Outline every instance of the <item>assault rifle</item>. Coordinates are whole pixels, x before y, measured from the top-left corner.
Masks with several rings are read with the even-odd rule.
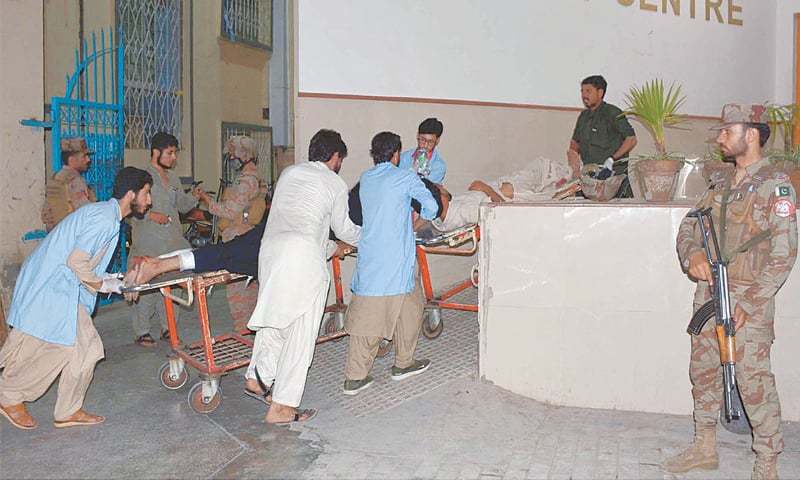
[[[711,213],[711,208],[694,209],[686,215],[697,219],[707,259],[711,267],[713,284],[711,287],[712,299],[697,310],[690,321],[687,332],[697,336],[711,317],[715,317],[717,338],[719,345],[720,357],[723,373],[723,391],[724,413],[723,426],[734,433],[750,433],[749,423],[745,416],[736,381],[735,368],[735,326],[732,317],[727,268],[728,264],[720,249]]]

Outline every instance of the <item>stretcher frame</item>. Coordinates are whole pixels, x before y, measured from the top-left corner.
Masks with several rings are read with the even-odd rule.
[[[443,329],[441,309],[478,312],[478,305],[450,301],[451,298],[469,288],[477,287],[476,269],[471,272],[470,277],[444,292],[436,295],[433,289],[427,254],[442,255],[472,256],[477,250],[480,239],[480,228],[475,224],[470,224],[450,232],[437,233],[424,238],[417,238],[416,252],[421,282],[426,303],[423,320],[423,335],[430,339],[438,338]],[[347,307],[344,301],[341,273],[341,260],[335,256],[331,261],[336,302],[325,308],[325,313],[333,315],[325,322],[324,329],[327,336],[342,331],[344,323],[344,317]],[[379,357],[388,353],[388,342],[384,342],[379,350]],[[458,248],[467,243],[471,245],[466,248]]]
[[[201,380],[189,389],[187,400],[191,408],[198,413],[210,413],[218,408],[222,400],[222,393],[219,382],[220,377],[232,371],[249,365],[254,343],[254,332],[248,330],[228,332],[212,336],[207,301],[207,296],[215,285],[224,284],[244,280],[248,276],[229,272],[225,270],[200,273],[183,272],[179,275],[152,283],[123,289],[124,292],[142,292],[158,289],[164,298],[169,335],[170,353],[167,360],[158,370],[159,381],[164,388],[171,390],[178,390],[187,384],[189,377],[187,366],[196,369]],[[189,307],[196,302],[201,336],[200,340],[186,344],[181,343],[176,320],[173,302]],[[346,335],[342,330],[317,337],[317,344],[340,338]],[[186,298],[176,295],[171,291],[175,288],[180,288],[186,291]]]

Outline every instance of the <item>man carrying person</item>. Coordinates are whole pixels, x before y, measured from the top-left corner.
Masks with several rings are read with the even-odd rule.
[[[627,157],[636,145],[637,141],[634,130],[620,108],[604,101],[607,88],[607,81],[601,75],[592,75],[581,81],[581,98],[586,109],[579,115],[567,153],[568,161],[575,177],[579,177],[583,164],[599,164],[619,174],[627,173],[627,164],[614,169],[615,162]],[[630,189],[627,182],[619,190],[630,197]]]
[[[352,282],[353,295],[345,319],[345,331],[350,335],[345,373],[344,394],[355,395],[375,381],[369,374],[382,338],[394,339],[396,355],[391,375],[395,381],[422,373],[430,367],[430,361],[413,359],[423,319],[424,299],[416,275],[415,239],[412,229],[412,199],[421,204],[420,216],[426,220],[432,220],[436,214],[438,206],[431,193],[415,173],[398,167],[401,145],[400,136],[390,132],[380,132],[372,140],[370,153],[376,165],[361,175],[359,195],[363,213],[362,233],[355,273]]]
[[[259,253],[259,299],[247,327],[256,332],[251,361],[246,376],[246,391],[263,397],[270,405],[265,420],[269,423],[283,423],[309,421],[316,413],[314,409],[298,410],[305,386],[307,373],[311,363],[326,301],[330,279],[326,260],[335,254],[342,255],[343,247],[328,239],[330,229],[341,240],[351,245],[359,244],[360,230],[348,217],[348,191],[345,183],[338,175],[348,149],[338,133],[330,130],[319,130],[310,141],[309,162],[290,166],[282,174],[276,186]],[[274,382],[271,392],[267,389]]]
[[[777,456],[784,448],[779,400],[771,368],[770,352],[774,337],[775,296],[787,279],[796,259],[798,246],[795,192],[787,174],[763,157],[762,148],[771,134],[764,105],[729,104],[724,107],[716,141],[724,155],[735,159],[736,171],[714,175],[711,188],[697,206],[712,209],[711,215],[728,264],[729,289],[736,332],[736,376],[743,405],[752,428],[752,448],[756,454],[751,479],[777,479]],[[690,377],[693,387],[695,436],[693,442],[687,449],[663,462],[663,469],[673,473],[683,473],[695,469],[717,469],[719,462],[716,446],[716,430],[723,390],[719,345],[714,322],[709,320],[699,335],[691,337]],[[713,279],[696,219],[687,217],[681,223],[677,238],[677,249],[682,266],[697,283],[694,301],[695,311],[711,299],[710,283]]]
[[[436,118],[428,118],[421,123],[418,128],[417,140],[418,146],[401,153],[399,163],[399,168],[404,169],[410,169],[422,177],[428,179],[437,184],[443,184],[446,171],[446,164],[444,160],[436,149],[443,133],[443,124]]]
[[[51,231],[59,221],[75,210],[86,204],[96,201],[95,193],[90,189],[82,175],[88,170],[91,162],[90,156],[93,152],[89,150],[84,139],[79,137],[61,139],[61,153],[62,167],[47,184],[45,202],[41,214],[41,218],[47,232]]]
[[[120,293],[123,281],[105,271],[118,243],[121,220],[130,215],[143,216],[150,204],[151,175],[142,170],[127,166],[115,178],[112,200],[89,204],[65,217],[24,262],[16,283],[8,320],[13,329],[0,352],[0,367],[5,367],[0,378],[0,413],[16,427],[23,429],[34,429],[39,424],[28,413],[24,402],[31,402],[43,395],[55,379],[60,375],[54,418],[56,428],[103,423],[104,417],[88,413],[82,409],[85,395],[93,376],[95,363],[104,357],[103,346],[91,319],[98,292]]]
[[[196,190],[197,197],[207,205],[209,212],[218,217],[218,225],[221,231],[222,242],[224,243],[251,230],[261,221],[266,209],[266,185],[257,168],[257,146],[254,140],[247,136],[232,136],[226,144],[227,162],[234,165],[234,169],[238,172],[233,184],[225,188],[221,201],[217,202],[201,189]],[[249,283],[240,281],[226,285],[226,293],[235,331],[246,330],[246,325],[254,309],[258,296],[258,286],[255,282]]]
[[[150,162],[146,170],[153,178],[152,193],[152,208],[143,219],[134,218],[130,220],[132,228],[132,245],[129,255],[130,259],[139,256],[157,256],[167,252],[190,247],[184,236],[179,219],[179,213],[186,213],[197,205],[196,197],[184,192],[178,176],[173,170],[176,165],[179,145],[177,139],[171,134],[159,132],[152,137],[150,150],[151,154]],[[156,342],[150,333],[150,319],[157,315],[160,321],[162,339],[168,338],[168,332],[165,309],[161,295],[150,294],[141,296],[134,306],[132,322],[137,344],[146,347],[154,347]],[[174,309],[177,321],[179,309]]]

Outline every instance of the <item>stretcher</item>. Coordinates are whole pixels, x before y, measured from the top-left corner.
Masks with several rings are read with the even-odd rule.
[[[472,256],[477,250],[480,237],[479,225],[471,224],[453,230],[442,232],[430,226],[416,232],[416,251],[422,287],[426,302],[423,321],[422,331],[426,338],[433,339],[440,335],[444,326],[441,313],[442,309],[478,312],[478,305],[453,302],[451,298],[469,288],[474,288],[478,286],[477,265],[473,267],[468,278],[443,293],[436,295],[432,286],[429,263],[427,258],[428,254],[443,255]],[[326,307],[326,318],[323,324],[323,330],[326,335],[333,335],[342,332],[344,321],[344,314],[347,308],[344,299],[341,275],[341,261],[335,256],[332,260],[332,272],[336,302]],[[390,346],[389,341],[383,341],[377,354],[382,357],[388,354]]]
[[[158,377],[162,387],[171,390],[179,390],[189,382],[188,365],[198,372],[200,380],[190,388],[187,399],[190,406],[196,413],[210,413],[218,408],[222,400],[222,393],[219,382],[220,378],[228,372],[247,366],[252,355],[254,332],[247,330],[212,335],[207,302],[207,296],[215,285],[225,284],[236,281],[244,281],[245,275],[221,270],[203,273],[183,272],[169,273],[156,277],[155,281],[140,285],[124,288],[122,293],[160,291],[164,298],[171,352],[167,361],[159,368]],[[173,301],[188,307],[196,303],[201,336],[200,340],[186,344],[181,343],[176,322]],[[317,337],[317,344],[345,336],[343,330]],[[172,289],[184,289],[184,296],[176,295]]]

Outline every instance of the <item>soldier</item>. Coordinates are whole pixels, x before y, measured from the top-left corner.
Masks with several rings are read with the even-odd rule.
[[[208,206],[208,210],[219,218],[222,241],[227,242],[247,232],[260,222],[266,210],[266,198],[267,186],[259,174],[257,166],[257,146],[254,140],[247,136],[234,136],[229,139],[226,146],[227,161],[236,163],[239,172],[233,184],[224,191],[221,202],[217,202],[201,189],[197,191],[198,198]],[[254,283],[237,282],[226,286],[230,312],[234,322],[235,331],[245,330],[258,298],[258,286]]]
[[[47,232],[51,231],[59,221],[85,204],[95,202],[96,198],[94,193],[87,185],[81,174],[87,171],[91,162],[90,155],[95,153],[89,150],[84,139],[79,137],[66,138],[61,141],[61,151],[62,167],[47,184],[45,204],[40,215]]]
[[[773,340],[774,297],[789,275],[797,254],[796,194],[785,173],[762,156],[762,148],[770,135],[765,106],[729,104],[724,107],[716,141],[725,156],[736,160],[735,172],[715,174],[709,191],[700,202],[699,207],[710,207],[722,250],[729,261],[728,271],[737,341],[737,380],[743,403],[753,431],[753,449],[756,455],[752,479],[777,478],[777,456],[784,447],[781,426],[780,405],[770,364],[770,351]],[[691,338],[690,376],[693,387],[695,435],[693,443],[682,452],[664,461],[663,468],[671,473],[682,473],[694,469],[715,469],[719,466],[716,445],[716,424],[722,396],[722,385],[719,347],[713,322],[708,322],[701,334]],[[684,218],[677,235],[677,249],[683,268],[698,282],[693,305],[695,310],[711,299],[708,281],[712,280],[711,269],[704,252],[695,219]]]

